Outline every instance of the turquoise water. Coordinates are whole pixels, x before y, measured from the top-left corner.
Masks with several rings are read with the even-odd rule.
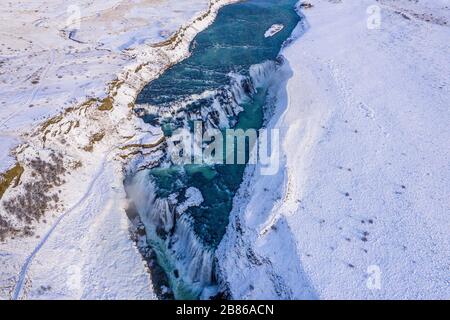
[[[168,70],[159,78],[147,85],[137,98],[137,104],[149,104],[156,107],[160,110],[164,110],[192,96],[210,90],[215,90],[217,94],[216,98],[223,103],[228,103],[225,92],[229,87],[232,80],[230,72],[239,74],[249,79],[250,66],[276,59],[283,43],[290,35],[300,19],[295,10],[296,0],[250,0],[226,6],[221,9],[214,23],[204,31],[198,34],[191,46],[191,56]],[[180,194],[178,201],[182,203],[184,191],[190,186],[201,190],[204,200],[200,207],[192,207],[184,214],[189,214],[193,219],[193,229],[205,246],[214,249],[218,246],[225,232],[229,219],[233,197],[242,182],[245,165],[192,165],[176,166],[172,165],[168,168],[156,168],[148,171],[156,185],[158,197],[164,198],[176,192]],[[244,112],[228,116],[228,126],[233,128],[258,129],[263,125],[263,107],[266,101],[266,88],[262,87],[252,91],[244,81],[243,86],[249,97],[241,106]],[[157,113],[143,115],[144,121],[156,125],[162,125],[166,135],[170,136],[175,129],[191,124],[185,115],[200,109],[210,107],[213,102],[212,98],[198,98],[184,107],[184,116],[162,117]],[[285,28],[273,37],[265,38],[264,33],[274,24],[282,24]]]

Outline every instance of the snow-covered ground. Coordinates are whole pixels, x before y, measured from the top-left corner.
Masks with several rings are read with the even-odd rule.
[[[261,176],[258,171],[248,173],[235,204],[227,234],[217,254],[221,273],[233,297],[239,299],[315,299],[360,299],[450,298],[450,70],[450,1],[431,1],[313,0],[311,8],[302,9],[306,21],[297,31],[302,36],[283,51],[288,63],[276,76],[271,93],[278,98],[276,112],[268,126],[281,129],[282,167],[277,176]]]
[[[449,0],[424,1],[390,0],[311,0],[312,8],[301,9],[306,18],[297,31],[299,38],[282,51],[288,62],[274,77],[271,92],[278,104],[268,127],[281,129],[282,168],[276,177],[249,173],[236,199],[227,234],[217,253],[221,274],[234,298],[450,298],[450,199],[450,127]],[[123,164],[138,153],[151,154],[153,148],[163,141],[161,129],[146,126],[134,116],[131,108],[138,91],[167,68],[187,56],[191,39],[212,21],[219,7],[235,0],[204,0],[78,1],[78,8],[59,0],[9,2],[0,8],[0,128],[0,173],[20,164],[25,172],[16,174],[0,198],[3,204],[12,203],[16,210],[8,211],[0,206],[0,235],[9,228],[11,232],[0,245],[0,299],[78,298],[155,299],[147,267],[130,237],[123,183]],[[44,216],[31,217],[34,230],[28,230],[29,206],[40,209],[34,186],[47,185],[39,170],[51,177],[47,210]],[[201,202],[197,189],[183,206]]]
[[[129,49],[165,40],[182,25],[208,6],[209,0],[180,1],[154,0],[125,1],[121,0],[103,1],[78,1],[73,4],[58,0],[45,0],[33,1],[29,0],[19,2],[13,1],[0,7],[0,42],[0,146],[6,150],[3,145],[20,140],[19,136],[30,129],[66,109],[81,104],[89,98],[103,98],[108,95],[109,85],[126,67],[136,62]]]
[[[129,221],[125,213],[126,202],[123,187],[123,164],[130,156],[163,142],[161,129],[142,125],[143,121],[134,116],[132,107],[136,96],[143,86],[170,66],[188,56],[188,47],[194,36],[212,22],[219,7],[234,0],[154,1],[80,1],[76,7],[57,0],[10,2],[0,9],[1,24],[0,73],[0,145],[4,151],[2,158],[0,228],[0,299],[72,298],[143,299],[155,298],[147,267],[131,238]]]

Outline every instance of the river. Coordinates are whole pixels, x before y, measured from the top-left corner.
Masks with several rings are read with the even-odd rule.
[[[148,123],[161,126],[167,139],[173,139],[179,129],[184,128],[192,131],[197,120],[203,124],[202,130],[217,129],[224,131],[228,128],[260,129],[264,123],[267,89],[267,80],[283,61],[278,56],[283,44],[301,19],[295,10],[296,0],[249,0],[229,5],[221,9],[213,24],[197,35],[191,46],[191,56],[169,69],[157,79],[148,84],[139,95],[136,102],[136,112]],[[148,243],[156,253],[158,263],[165,272],[175,299],[206,299],[217,294],[214,252],[226,232],[233,199],[242,181],[246,164],[177,164],[167,157],[162,157],[157,166],[135,176],[132,182],[147,200],[136,205],[146,228]],[[274,34],[267,31],[274,26]]]

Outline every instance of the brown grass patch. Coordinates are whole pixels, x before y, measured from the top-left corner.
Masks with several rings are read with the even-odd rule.
[[[41,130],[42,131],[44,132],[50,126],[58,123],[63,120],[63,115],[58,115],[48,120],[42,125]]]
[[[92,136],[91,136],[89,144],[83,148],[84,151],[91,152],[93,151],[93,148],[96,143],[100,141],[104,138],[105,134],[104,132],[100,132],[98,133],[97,133]]]
[[[119,149],[124,150],[126,150],[132,148],[141,148],[146,149],[153,148],[158,146],[164,142],[166,138],[164,136],[154,143],[148,144],[131,144],[124,146]]]
[[[113,109],[113,104],[114,100],[110,97],[109,96],[107,97],[101,101],[101,105],[98,108],[98,110],[103,111],[109,111]]]
[[[34,221],[38,221],[42,218],[46,211],[50,209],[55,210],[59,209],[58,203],[59,197],[57,192],[52,192],[53,188],[61,186],[65,182],[61,177],[66,171],[63,161],[63,156],[60,154],[51,154],[49,161],[44,161],[39,158],[30,161],[29,165],[32,179],[28,182],[24,182],[23,187],[23,192],[10,199],[3,204],[8,217],[15,217],[29,225]]]
[[[12,168],[5,172],[4,174],[0,175],[0,199],[1,199],[8,188],[13,184],[13,187],[15,187],[19,184],[20,180],[21,177],[24,171],[24,169],[19,163],[15,163],[17,164]]]

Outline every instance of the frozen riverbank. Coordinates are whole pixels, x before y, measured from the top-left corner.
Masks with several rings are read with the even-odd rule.
[[[450,245],[448,237],[450,204],[448,199],[450,180],[449,171],[450,155],[448,149],[450,116],[448,112],[450,72],[448,37],[449,10],[444,1],[429,2],[391,1],[318,1],[310,1],[313,7],[303,10],[308,23],[305,34],[282,52],[290,64],[279,75],[279,87],[271,92],[278,97],[278,108],[268,127],[280,128],[284,168],[275,176],[249,175],[235,201],[230,226],[217,254],[224,285],[235,299],[281,299],[420,298],[449,298],[448,282]],[[378,17],[375,12],[380,12],[381,24],[377,26]]]

